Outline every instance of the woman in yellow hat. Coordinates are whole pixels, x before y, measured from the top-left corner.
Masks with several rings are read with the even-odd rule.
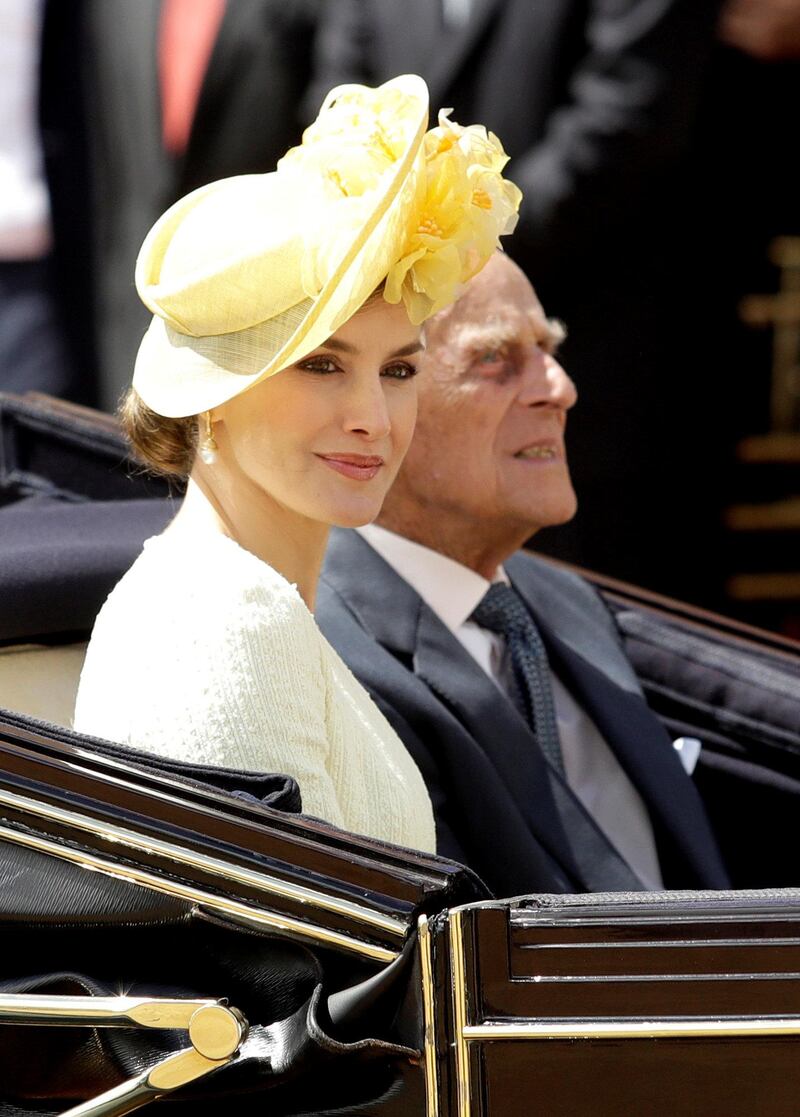
[[[330,93],[317,120],[273,172],[214,182],[178,202],[153,226],[136,261],[136,289],[155,316],[141,344],[123,417],[137,453],[155,470],[187,479],[185,502],[165,532],[151,540],[99,612],[77,694],[75,724],[80,731],[185,760],[292,774],[300,785],[304,810],[353,831],[432,851],[435,841],[432,812],[421,776],[400,740],[318,630],[311,613],[329,527],[366,524],[376,516],[412,436],[416,410],[415,375],[422,321],[457,297],[460,285],[479,270],[515,222],[520,192],[500,175],[506,158],[497,140],[480,127],[461,128],[442,115],[437,128],[427,131],[428,91],[420,78],[405,75],[375,89],[348,85]]]

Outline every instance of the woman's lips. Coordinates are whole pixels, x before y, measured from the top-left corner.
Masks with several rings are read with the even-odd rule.
[[[362,481],[368,481],[375,477],[384,464],[384,460],[378,456],[373,456],[350,454],[332,454],[330,455],[317,455],[323,462],[337,472],[349,478]]]

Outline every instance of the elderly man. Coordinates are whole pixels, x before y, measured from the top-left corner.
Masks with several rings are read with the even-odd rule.
[[[420,415],[413,445],[377,523],[357,531],[334,531],[315,613],[324,631],[388,717],[420,766],[434,803],[440,852],[472,866],[496,893],[726,886],[727,879],[699,797],[664,729],[649,711],[608,612],[595,591],[581,578],[518,550],[539,529],[569,520],[576,508],[563,441],[567,413],[576,400],[574,385],[554,357],[562,327],[547,319],[529,281],[515,264],[499,253],[469,285],[459,302],[429,323],[420,379]]]

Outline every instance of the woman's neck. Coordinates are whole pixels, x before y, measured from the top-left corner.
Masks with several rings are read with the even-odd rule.
[[[182,506],[167,530],[196,533],[215,532],[227,536],[271,567],[296,586],[309,609],[313,611],[317,586],[329,533],[328,525],[303,517],[279,504],[262,491],[244,492],[237,486],[235,500],[221,479],[209,481],[202,471],[196,469],[190,477]]]

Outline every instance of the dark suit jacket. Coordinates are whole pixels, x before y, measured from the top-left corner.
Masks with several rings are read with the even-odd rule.
[[[91,198],[91,177],[86,128],[86,93],[80,61],[83,51],[85,0],[44,0],[39,75],[38,120],[49,194],[53,240],[52,263],[52,293],[66,350],[61,381],[45,386],[43,390],[87,405],[96,402],[95,324],[93,318]]]
[[[590,871],[576,863],[573,838],[563,825],[564,786],[547,772],[526,722],[414,590],[355,532],[334,529],[317,597],[316,616],[321,628],[388,718],[418,763],[428,787],[436,814],[439,852],[471,866],[498,896],[530,892],[594,890]],[[680,764],[668,735],[647,708],[632,668],[624,655],[611,617],[595,591],[581,578],[520,552],[505,567],[539,624],[554,670],[593,719],[644,800],[652,821],[667,887],[726,887],[727,877],[697,792]],[[611,882],[616,890],[627,886],[622,873]],[[579,811],[568,824],[583,825]]]
[[[150,317],[135,293],[133,277],[136,256],[149,227],[172,202],[198,186],[226,176],[274,170],[278,158],[301,137],[300,100],[309,79],[312,35],[318,0],[228,0],[202,85],[185,155],[175,160],[163,150],[157,52],[161,0],[87,0],[86,82],[91,98],[91,132],[95,181],[96,245],[103,405],[111,408],[130,381],[135,353]]]

